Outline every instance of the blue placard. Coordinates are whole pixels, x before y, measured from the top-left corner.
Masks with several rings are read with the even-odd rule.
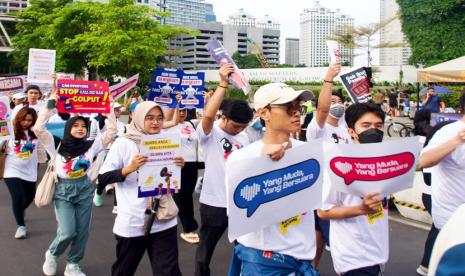
[[[182,72],[181,83],[182,98],[180,108],[204,108],[205,82],[205,72]]]
[[[175,108],[177,105],[176,95],[179,93],[182,74],[181,70],[162,68],[156,68],[153,77],[151,86],[151,90],[148,96],[148,99],[157,103],[163,106],[171,108]]]

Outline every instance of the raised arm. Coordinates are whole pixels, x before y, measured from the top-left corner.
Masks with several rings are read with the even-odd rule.
[[[104,147],[107,147],[114,139],[117,133],[117,125],[116,118],[114,113],[113,104],[114,102],[112,98],[111,100],[110,109],[110,113],[105,117],[107,117],[106,124],[106,130],[101,135],[102,143]]]
[[[332,93],[333,83],[334,78],[341,72],[341,66],[339,62],[335,64],[331,64],[328,69],[324,79],[323,85],[320,92],[318,100],[317,112],[316,117],[316,121],[319,127],[322,128],[326,122],[330,110]]]
[[[204,116],[202,120],[202,128],[205,135],[209,135],[213,127],[216,115],[223,100],[225,96],[226,91],[229,84],[228,76],[234,72],[234,68],[231,64],[226,64],[221,67],[219,71],[220,77],[220,82],[214,94],[210,98],[205,108]]]

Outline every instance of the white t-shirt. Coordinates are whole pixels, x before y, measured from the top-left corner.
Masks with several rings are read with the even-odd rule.
[[[432,192],[432,215],[434,224],[438,229],[442,228],[456,209],[461,205],[465,203],[465,144],[461,144],[450,155],[446,157],[438,164],[429,170],[431,172]],[[458,134],[461,130],[465,129],[465,123],[462,121],[458,121],[443,127],[435,133],[427,146],[422,151],[422,153],[430,150],[438,146],[443,144]]]
[[[370,223],[367,216],[358,216],[350,218],[330,220],[330,229],[331,254],[335,271],[338,273],[342,273],[359,268],[387,263],[389,255],[389,239],[388,216],[387,208],[379,212],[381,216]],[[354,196],[334,190],[332,185],[325,185],[323,191],[323,210],[329,210],[335,207],[343,207],[354,206],[362,204],[363,200],[359,197]]]
[[[279,224],[274,224],[256,232],[251,233],[241,236],[236,240],[244,246],[266,251],[272,251],[291,256],[299,260],[313,260],[316,250],[314,216],[313,211],[288,219],[296,221],[285,228]],[[230,160],[242,160],[261,156],[261,151],[264,145],[262,141],[260,140],[240,150],[235,152],[231,155]],[[297,147],[305,143],[303,142],[291,139],[292,147]]]
[[[205,162],[205,171],[202,189],[200,197],[200,202],[210,206],[226,208],[227,206],[225,180],[225,162],[231,153],[247,145],[248,145],[248,137],[244,131],[234,136],[228,134],[219,127],[220,121],[216,121],[209,135],[205,135],[202,125],[200,123],[197,129],[199,140],[203,150],[203,154]]]
[[[8,140],[7,145],[4,174],[4,178],[11,178],[16,177],[28,181],[32,182],[36,182],[37,180],[38,161],[37,150],[39,143],[38,139],[30,140],[27,130],[25,132],[27,139],[25,140],[16,141],[13,139]]]
[[[95,156],[104,149],[100,134],[94,141],[92,145],[87,152],[70,160],[66,162],[64,157],[59,154],[57,154],[55,162],[55,166],[58,178],[69,179],[76,179],[84,176],[88,171],[91,166]],[[50,156],[52,156],[57,152],[53,145],[48,145],[45,147]]]
[[[145,235],[143,229],[145,213],[147,203],[147,198],[138,198],[138,172],[133,172],[126,177],[124,182],[116,183],[116,196],[118,204],[118,212],[113,229],[113,231],[116,235],[124,237],[136,237]],[[124,137],[120,137],[115,141],[111,147],[103,165],[98,173],[101,174],[128,166],[132,161],[133,157],[139,153],[139,148],[134,142]],[[163,223],[155,221],[150,232],[152,233],[160,232],[175,226],[177,223],[176,217],[171,220]]]
[[[318,125],[316,118],[314,117],[310,123],[307,128],[306,137],[307,141],[322,138],[324,141],[329,142],[331,141],[335,143],[342,144],[347,144],[351,143],[351,138],[347,130],[347,126],[344,124],[339,124],[338,128],[327,123],[326,122],[322,128]]]
[[[195,129],[191,123],[187,122],[183,122],[172,128],[166,129],[166,132],[173,133],[181,133],[181,156],[184,158],[185,162],[197,162],[198,142],[198,138],[197,133]]]
[[[45,101],[40,100],[34,105],[29,104],[29,108],[33,108],[37,113],[37,115],[46,103],[45,102]],[[19,110],[23,108],[24,106],[24,104],[21,104],[14,107],[11,113],[11,120],[13,120],[17,114]]]

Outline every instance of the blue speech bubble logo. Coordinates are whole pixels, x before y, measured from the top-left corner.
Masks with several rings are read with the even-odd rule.
[[[318,161],[314,159],[310,159],[296,164],[260,175],[248,178],[239,183],[234,192],[233,200],[237,207],[243,209],[247,208],[247,217],[251,217],[261,204],[273,201],[287,196],[312,186],[318,180],[320,173],[320,165]]]

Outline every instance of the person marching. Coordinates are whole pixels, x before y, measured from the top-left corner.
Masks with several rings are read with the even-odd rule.
[[[200,237],[200,242],[196,250],[195,265],[195,275],[200,276],[206,276],[210,275],[210,264],[213,253],[218,242],[227,228],[228,222],[226,211],[227,204],[225,180],[225,163],[232,152],[239,149],[248,144],[248,137],[244,130],[252,119],[253,113],[247,102],[242,100],[228,100],[227,104],[223,105],[221,119],[215,122],[217,113],[221,106],[229,83],[228,76],[234,72],[234,66],[227,64],[221,67],[219,71],[221,80],[215,93],[211,96],[205,109],[205,113],[200,125],[198,126],[197,131],[199,142],[202,147],[205,161],[205,173],[200,198],[200,216],[201,220]]]
[[[32,202],[35,195],[38,166],[37,146],[39,142],[35,134],[32,129],[37,120],[37,114],[34,109],[27,107],[23,107],[17,113],[13,121],[14,139],[7,140],[2,148],[6,153],[4,176],[4,180],[9,190],[12,201],[12,208],[15,219],[18,226],[15,236],[16,239],[24,239],[27,235],[26,227],[24,218],[25,211]]]
[[[314,212],[312,211],[297,216],[299,222],[283,231],[281,223],[277,223],[255,232],[238,237],[230,270],[229,276],[249,276],[260,275],[267,276],[278,275],[315,276],[319,273],[314,270],[311,263],[316,251],[315,228]],[[291,138],[291,134],[297,131],[300,127],[301,103],[306,102],[311,95],[306,91],[297,91],[283,83],[272,83],[259,87],[254,96],[254,106],[266,128],[263,139],[232,153],[228,162],[242,160],[267,155],[274,161],[280,160],[287,149],[301,146],[305,143]]]
[[[147,203],[150,198],[138,198],[138,169],[146,163],[148,157],[138,154],[142,135],[155,135],[160,133],[164,125],[165,116],[161,107],[153,102],[147,101],[139,104],[134,111],[131,122],[127,127],[127,131],[125,135],[116,139],[109,152],[99,173],[98,182],[104,185],[111,183],[116,183],[115,191],[118,203],[118,211],[113,229],[116,239],[116,260],[111,269],[111,276],[129,276],[134,275],[141,260],[146,250],[148,253],[153,275],[174,276],[181,275],[178,262],[177,231],[177,222],[176,217],[163,222],[155,220],[153,224],[144,229],[144,221],[146,214]],[[180,157],[175,157],[175,164],[181,167],[184,166],[184,159]]]
[[[55,149],[53,137],[46,128],[45,124],[52,115],[56,106],[58,95],[53,91],[48,103],[41,111],[35,127],[34,132],[51,157],[57,154],[55,164],[58,180],[55,188],[54,203],[56,217],[58,224],[57,235],[46,252],[42,271],[46,275],[56,275],[57,259],[69,246],[70,248],[67,258],[67,263],[64,276],[85,276],[78,264],[84,256],[86,245],[88,239],[91,221],[93,188],[87,173],[96,155],[107,147],[116,133],[116,122],[113,112],[108,116],[107,130],[92,141],[87,140],[91,123],[87,118],[80,116],[71,117],[66,123],[63,138],[57,149]]]

